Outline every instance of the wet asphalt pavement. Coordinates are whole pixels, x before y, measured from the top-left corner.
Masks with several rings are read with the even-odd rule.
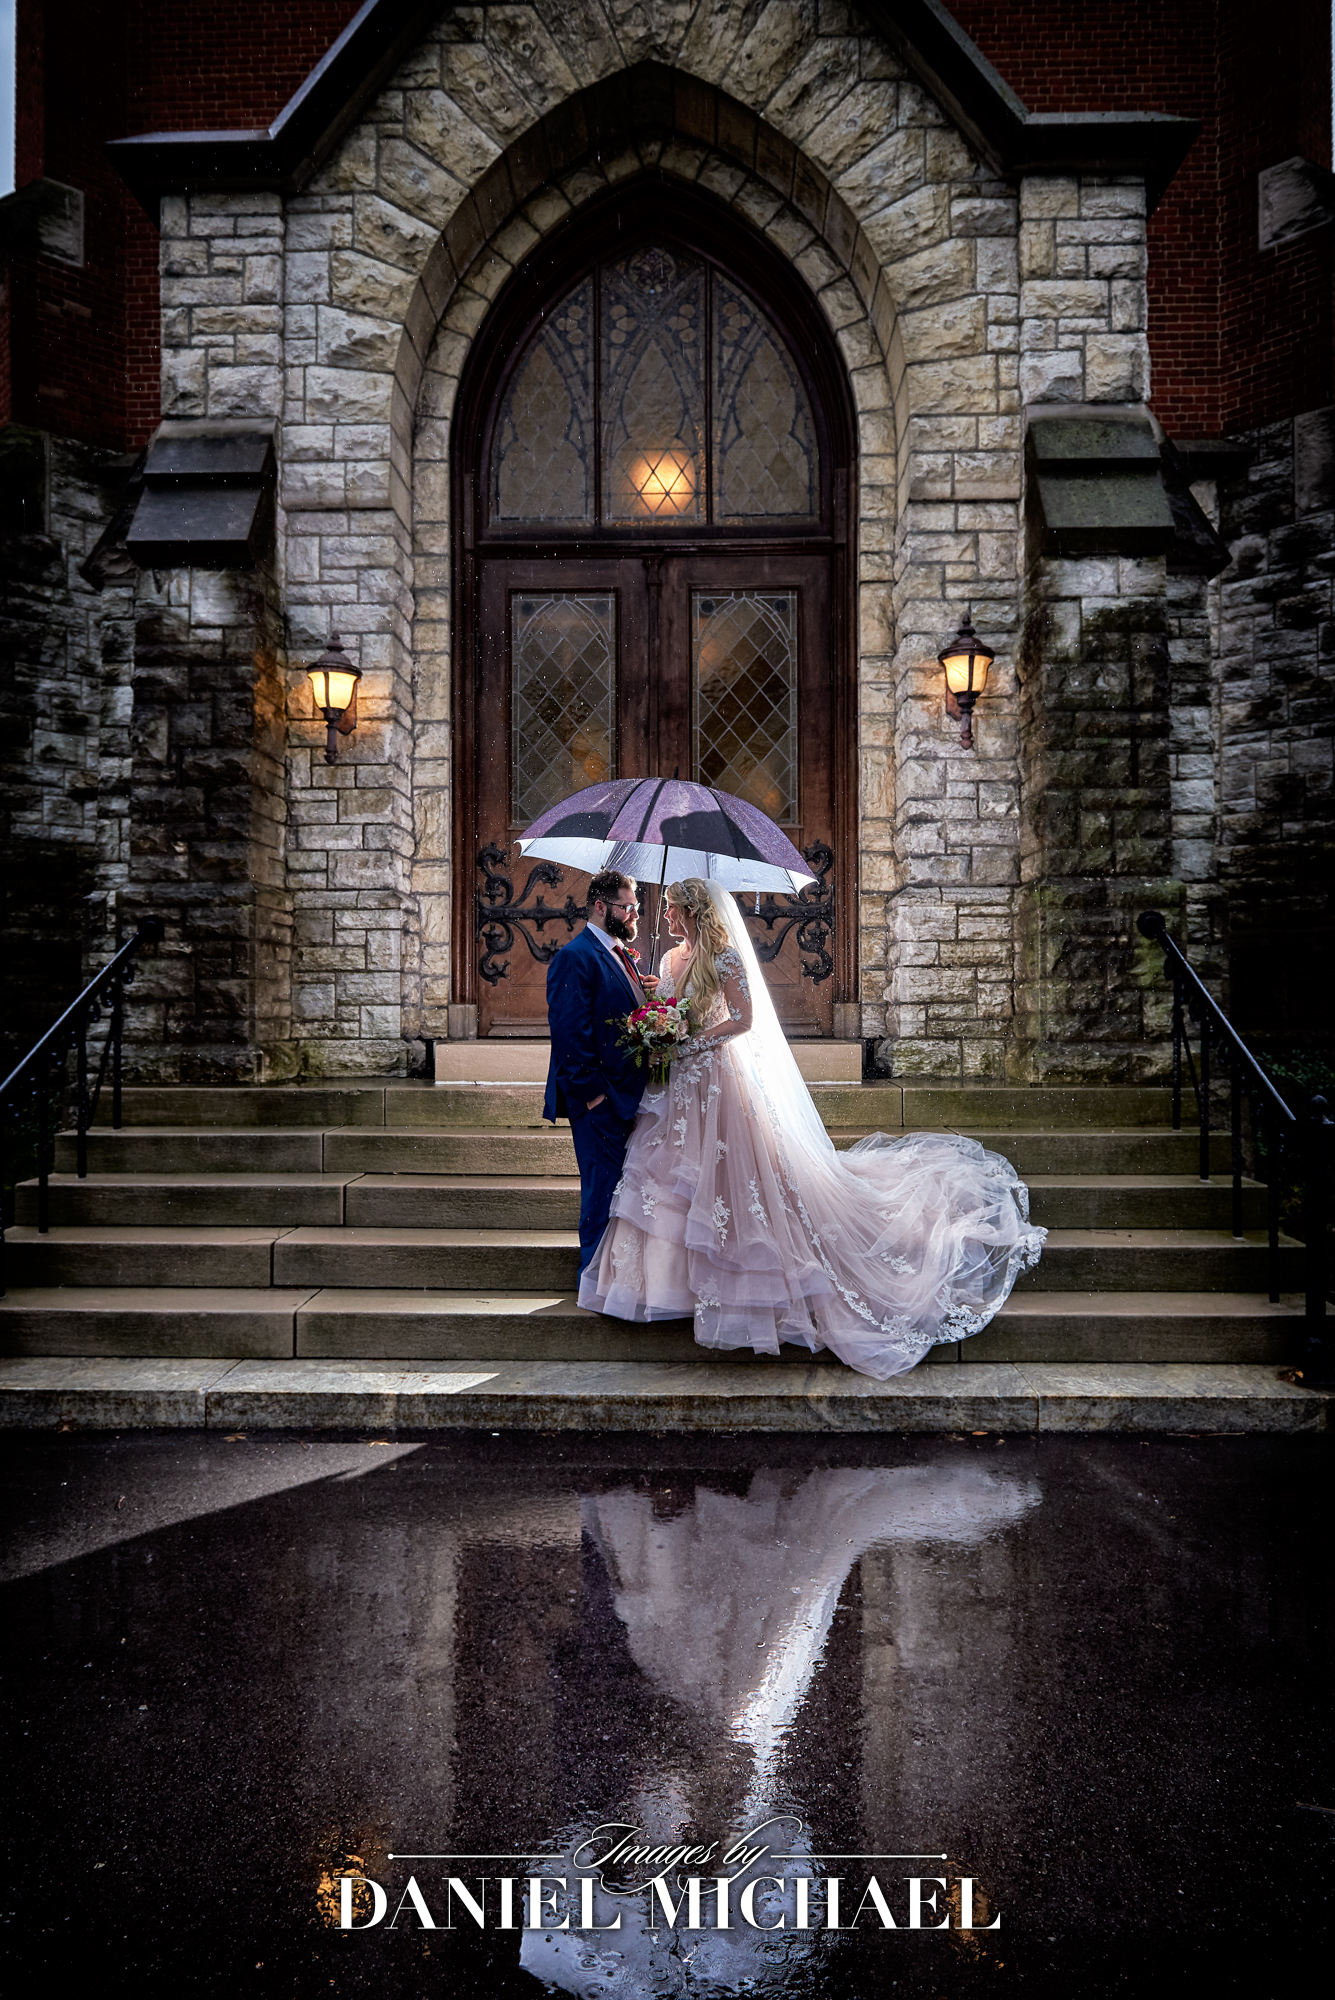
[[[10,1434],[2,1448],[6,1528],[0,1619],[6,1784],[3,1960],[15,1995],[60,1978],[153,1994],[523,1996],[547,1990],[629,2000],[751,1993],[811,1996],[1171,1995],[1194,1973],[1211,1992],[1278,1996],[1327,1975],[1334,1830],[1330,1439],[533,1437],[461,1435],[399,1440]],[[698,1929],[666,1929],[648,1867],[609,1861],[590,1892],[579,1885],[616,1839],[695,1846],[707,1856],[663,1877],[674,1903],[691,1873],[703,1881]],[[617,1930],[564,1932],[557,1878]],[[549,1882],[542,1928],[523,1929],[525,1883],[537,1871]],[[353,1931],[339,1929],[342,1875],[377,1882],[352,1892]],[[978,1927],[956,1929],[967,1876]],[[910,1928],[913,1877],[923,1878],[920,1930]],[[722,1856],[754,1828],[754,1858]],[[501,1877],[517,1880],[507,1930]],[[718,1874],[732,1876],[719,1929]]]

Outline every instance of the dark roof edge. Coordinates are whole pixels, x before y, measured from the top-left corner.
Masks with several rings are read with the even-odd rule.
[[[1162,113],[1030,112],[939,0],[862,0],[862,11],[981,152],[1005,178],[1027,173],[1111,173],[1132,175],[1146,180],[1147,206],[1152,211],[1200,132],[1200,120]]]
[[[444,11],[441,0],[367,0],[317,64],[267,130],[152,132],[109,142],[107,149],[118,171],[141,200],[149,202],[164,194],[189,190],[297,192],[327,158],[345,132],[427,28]]]
[[[337,142],[432,21],[445,10],[441,0],[364,0],[364,4],[267,130],[147,133],[108,142],[112,161],[137,196],[147,204],[163,194],[188,190],[297,192],[332,152]],[[1198,121],[1160,113],[1031,113],[938,0],[864,0],[863,12],[1000,174],[1106,172],[1144,177],[1151,209],[1167,186],[1200,129]]]

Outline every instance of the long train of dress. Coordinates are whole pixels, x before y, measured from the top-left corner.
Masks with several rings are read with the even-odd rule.
[[[839,1153],[812,1127],[789,1129],[743,1036],[708,1044],[674,1064],[667,1083],[650,1085],[643,1098],[603,1241],[580,1286],[580,1304],[632,1322],[694,1316],[696,1341],[707,1347],[777,1354],[782,1341],[830,1350],[850,1367],[881,1379],[909,1370],[934,1345],[980,1332],[1004,1303],[1020,1271],[1037,1263],[1046,1232],[1029,1224],[1027,1190],[1008,1161],[965,1136],[938,1133],[874,1134]],[[709,1024],[730,1011],[721,998]]]

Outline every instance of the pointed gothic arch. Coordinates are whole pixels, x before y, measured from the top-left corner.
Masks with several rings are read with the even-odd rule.
[[[831,1034],[837,1005],[853,999],[856,892],[852,570],[849,532],[857,421],[843,360],[809,287],[755,229],[717,198],[650,168],[586,204],[531,252],[499,293],[470,347],[454,408],[451,493],[456,587],[454,707],[455,999],[480,1006],[482,1032],[540,1033],[543,950],[570,935],[569,924],[515,917],[496,930],[498,860],[536,808],[615,767],[619,776],[679,766],[761,803],[823,862],[819,907],[777,911],[771,899],[752,920],[795,1034]],[[547,885],[547,901],[582,900],[582,879]],[[673,405],[672,440],[660,437],[663,397]]]

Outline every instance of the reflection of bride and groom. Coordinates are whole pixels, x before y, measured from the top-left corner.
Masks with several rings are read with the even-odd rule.
[[[667,2000],[673,1995],[792,1991],[799,1968],[836,1941],[826,1928],[826,1877],[845,1877],[842,1922],[851,1920],[867,1874],[876,1871],[903,1913],[904,1878],[957,1872],[927,1855],[860,1864],[814,1852],[804,1796],[812,1775],[804,1755],[794,1771],[789,1742],[825,1651],[846,1579],[870,1549],[896,1550],[901,1562],[979,1547],[1017,1523],[1039,1500],[1037,1485],[1026,1475],[965,1462],[955,1466],[846,1467],[756,1473],[739,1493],[702,1483],[667,1496],[622,1487],[582,1502],[588,1554],[609,1595],[608,1626],[597,1643],[604,1662],[628,1650],[637,1683],[657,1703],[653,1728],[633,1684],[608,1694],[591,1726],[637,1745],[627,1761],[585,1756],[577,1781],[579,1804],[560,1836],[561,1852],[534,1858],[530,1872],[567,1881],[547,1907],[548,1924],[521,1932],[521,1963],[546,1984],[569,1993]],[[751,1865],[695,1864],[663,1871],[670,1906],[679,1909],[690,1875],[701,1877],[701,1927],[665,1923],[663,1898],[642,1886],[654,1872],[597,1868],[617,1836],[610,1826],[660,1844],[715,1843],[718,1857],[755,1828],[765,1853]],[[854,1784],[843,1780],[844,1846],[865,1846]],[[945,1828],[905,1825],[889,1845],[938,1847]],[[849,1747],[886,1718],[859,1711],[846,1716]],[[718,1929],[714,1879],[726,1875],[728,1928]],[[580,1929],[587,1894],[599,1929]],[[887,1799],[880,1817],[898,1817]]]
[[[883,1379],[910,1369],[935,1345],[979,1332],[1002,1306],[1019,1272],[1037,1261],[1045,1233],[1029,1224],[1027,1192],[1008,1162],[970,1139],[948,1134],[873,1135],[837,1153],[799,1072],[735,901],[716,883],[693,878],[668,885],[664,901],[673,945],[656,976],[640,973],[631,946],[637,927],[636,882],[610,869],[592,879],[585,929],[554,957],[548,975],[551,1062],[544,1116],[569,1116],[581,1178],[581,1304],[632,1322],[693,1316],[697,1342],[777,1356],[782,1341],[832,1353],[858,1371]],[[693,1033],[662,1083],[649,1083],[620,1038],[625,1016],[654,992],[691,1002]]]

